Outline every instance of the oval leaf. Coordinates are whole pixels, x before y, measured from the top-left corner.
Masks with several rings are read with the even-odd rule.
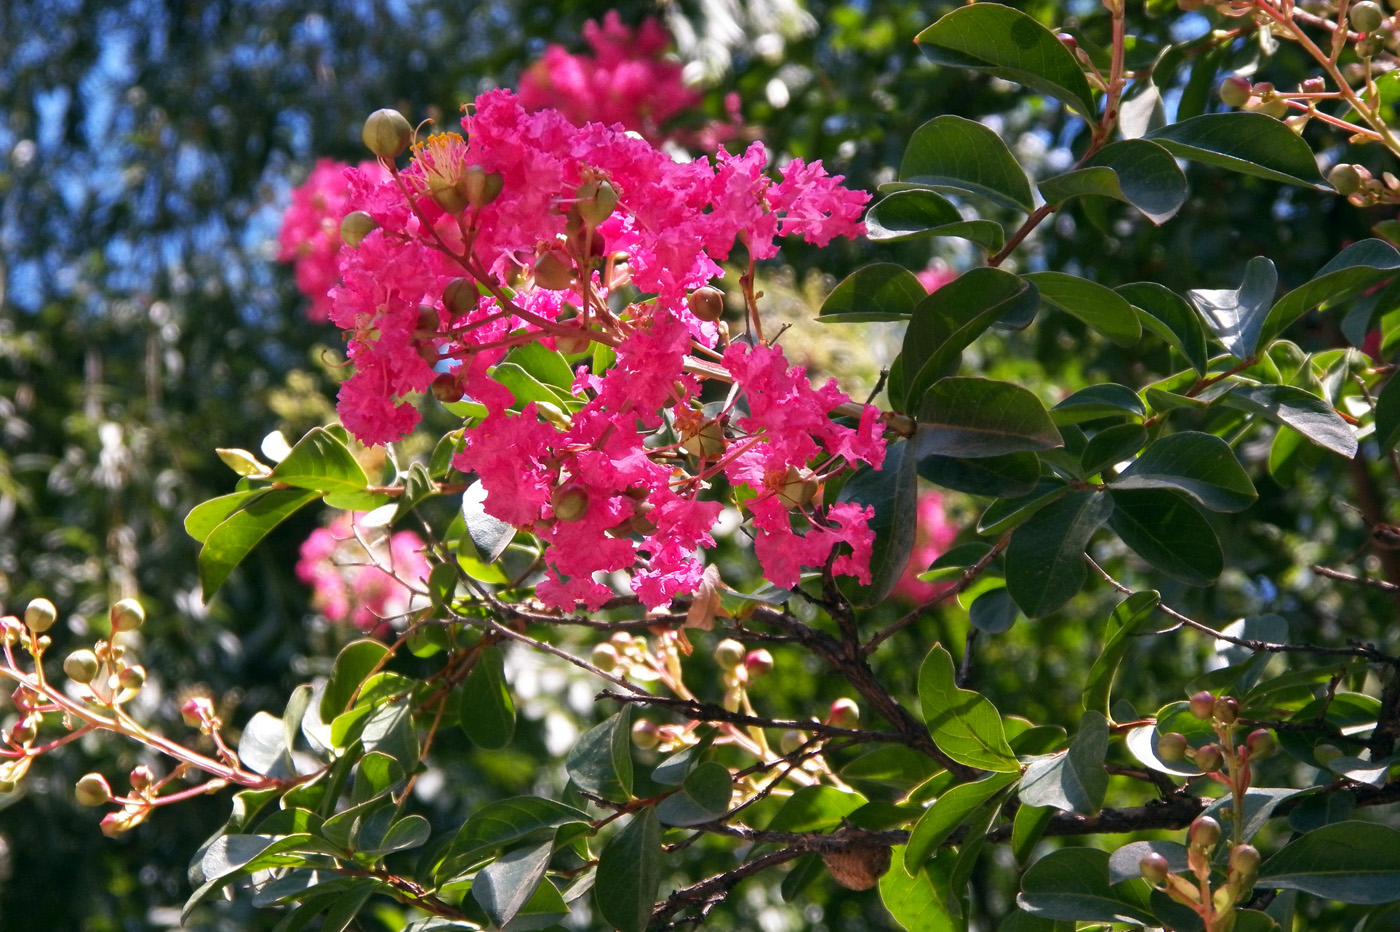
[[[979,693],[959,688],[951,655],[941,645],[935,644],[920,668],[918,687],[923,717],[934,741],[950,758],[965,765],[995,772],[1020,772],[1020,766],[1007,740],[1001,718],[994,705]]]
[[[950,377],[934,383],[923,395],[918,408],[918,427],[912,441],[919,459],[935,454],[958,457],[996,456],[1010,453],[1053,449],[1063,445],[1063,440],[1044,406],[1032,392],[1011,383],[970,377]]]
[[[993,253],[1001,249],[1005,236],[1001,225],[990,220],[966,219],[953,203],[932,190],[915,189],[896,192],[886,197],[872,207],[866,216],[867,236],[874,242],[894,242],[928,236],[948,236],[966,239]]]
[[[1260,867],[1259,885],[1295,889],[1327,899],[1356,904],[1378,904],[1400,900],[1400,831],[1381,824],[1357,821],[1344,821],[1315,829],[1294,840]]]
[[[1018,793],[1023,803],[1034,806],[1052,806],[1061,810],[1092,814],[1101,808],[1107,788],[1108,777],[1104,765],[1108,744],[1108,722],[1103,714],[1093,710],[1083,713],[1078,730],[1068,750],[1032,761],[1027,767]]]
[[[1034,209],[1029,180],[1003,140],[992,130],[983,124],[954,115],[942,115],[926,123],[913,133],[906,148],[899,172],[899,182],[888,187],[895,189],[918,188],[975,193],[1003,206],[1028,213]]]
[[[1021,277],[1037,286],[1044,303],[1072,315],[1116,343],[1129,347],[1141,336],[1141,327],[1136,313],[1126,299],[1111,289],[1092,281],[1065,273],[1048,271],[1027,274]]]
[[[1111,483],[1113,490],[1172,489],[1185,493],[1205,507],[1218,512],[1239,512],[1253,504],[1258,494],[1227,443],[1219,437],[1201,432],[1185,431],[1163,437],[1149,445],[1138,458]]]
[[[1129,139],[1112,143],[1090,157],[1081,168],[1043,180],[1038,187],[1047,202],[1057,205],[1073,197],[1091,195],[1107,197],[1130,204],[1155,224],[1161,224],[1175,215],[1185,201],[1187,193],[1186,178],[1172,155],[1159,145],[1142,139]]]
[[[1212,290],[1206,289],[1190,290],[1188,296],[1202,314],[1213,333],[1236,359],[1244,360],[1253,355],[1258,347],[1264,324],[1273,300],[1277,284],[1277,273],[1272,261],[1264,257],[1255,257],[1247,263],[1243,282],[1238,289]]]
[[[470,740],[484,750],[498,750],[507,746],[513,738],[515,726],[515,708],[510,688],[505,679],[502,652],[495,645],[484,648],[462,687],[460,702],[460,719],[462,727]]]
[[[891,263],[877,263],[856,270],[835,287],[823,303],[819,313],[819,320],[844,322],[903,320],[909,318],[918,304],[929,294],[914,274],[902,266]]]
[[[595,901],[600,915],[619,932],[643,932],[649,923],[660,879],[661,863],[661,829],[655,810],[649,807],[634,815],[625,827],[606,844],[599,858],[594,887]]]
[[[1015,530],[1005,554],[1007,588],[1022,612],[1031,618],[1039,618],[1059,608],[1079,591],[1088,575],[1082,555],[1093,533],[1108,520],[1113,510],[1113,501],[1108,495],[1082,490],[1070,493],[1039,510]]]
[[[631,794],[633,768],[630,753],[630,715],[628,709],[624,709],[582,735],[570,750],[566,758],[566,769],[574,783],[584,791],[603,798],[621,801],[628,799]]]
[[[1109,853],[1093,848],[1071,847],[1053,851],[1040,859],[1027,870],[1022,880],[1022,891],[1017,901],[1021,908],[1034,915],[1050,919],[1109,922],[1156,925],[1155,917],[1148,907],[1149,887],[1141,878],[1114,884],[1109,883]]]
[[[871,560],[871,583],[862,586],[848,578],[841,579],[841,589],[854,604],[863,607],[878,604],[892,591],[906,568],[917,537],[917,464],[913,441],[898,441],[887,448],[883,468],[877,471],[865,466],[846,482],[838,497],[839,501],[871,506],[875,513],[868,525],[875,534]]]
[[[1311,147],[1281,121],[1259,113],[1247,112],[1207,114],[1178,122],[1149,132],[1145,137],[1159,144],[1176,157],[1288,184],[1330,190],[1320,174]]]
[[[1358,447],[1356,432],[1327,401],[1298,387],[1281,385],[1242,385],[1236,387],[1221,397],[1220,403],[1232,408],[1262,415],[1272,421],[1292,428],[1311,442],[1349,459],[1355,455]]]

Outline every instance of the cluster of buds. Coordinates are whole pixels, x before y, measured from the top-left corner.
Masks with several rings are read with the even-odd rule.
[[[1249,732],[1241,743],[1238,737],[1240,713],[1239,703],[1234,697],[1222,696],[1203,690],[1190,697],[1189,713],[1199,720],[1209,722],[1218,740],[1194,749],[1185,736],[1176,731],[1160,735],[1156,749],[1162,760],[1169,762],[1189,760],[1200,770],[1228,787],[1239,804],[1252,782],[1251,761],[1267,757],[1277,750],[1276,738],[1267,729],[1257,728]]]
[[[124,632],[135,631],[144,623],[145,613],[140,604],[132,599],[123,599],[113,605],[109,612],[111,631],[110,640],[99,640],[89,649],[79,649],[70,653],[64,660],[63,669],[68,678],[80,687],[78,691],[81,697],[104,707],[116,706],[131,699],[145,685],[146,673],[143,667],[128,660],[125,647],[116,643],[116,636]]]
[[[1221,839],[1221,826],[1213,817],[1202,815],[1192,822],[1188,830],[1187,868],[1195,881],[1173,873],[1165,856],[1154,851],[1142,858],[1139,865],[1143,877],[1174,900],[1190,908],[1199,915],[1207,932],[1230,932],[1236,922],[1236,907],[1248,897],[1256,878],[1261,858],[1258,851],[1250,844],[1237,842],[1231,846],[1224,882],[1212,888],[1212,859]]]
[[[75,799],[80,805],[94,807],[114,802],[121,805],[122,809],[106,814],[99,825],[104,835],[112,837],[122,834],[144,821],[153,810],[158,792],[169,779],[157,781],[152,769],[145,765],[138,765],[129,774],[131,793],[125,797],[116,797],[105,777],[98,773],[88,773],[78,780],[74,789]]]
[[[1287,113],[1289,97],[1278,91],[1271,82],[1259,82],[1255,83],[1240,75],[1233,75],[1223,80],[1218,91],[1222,103],[1230,107],[1257,112],[1276,118],[1281,118]]]
[[[1366,167],[1358,164],[1339,163],[1329,171],[1328,181],[1338,192],[1346,196],[1349,203],[1358,207],[1369,207],[1384,203],[1389,204],[1400,203],[1400,178],[1390,172],[1383,172],[1380,178],[1375,178]]]
[[[775,664],[770,652],[765,649],[749,650],[738,641],[726,638],[716,645],[713,655],[715,661],[722,671],[722,679],[725,689],[723,704],[728,711],[743,711],[749,714],[754,714],[747,695],[747,687],[754,681],[770,672]]]

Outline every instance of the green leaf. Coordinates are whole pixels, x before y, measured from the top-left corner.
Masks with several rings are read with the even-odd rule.
[[[1095,531],[1107,521],[1113,510],[1113,500],[1107,495],[1085,490],[1072,492],[1039,510],[1016,529],[1012,536],[1005,555],[1007,588],[1020,609],[1028,618],[1040,618],[1059,608],[1080,590],[1088,574],[1083,559],[1084,550]]]
[[[1085,445],[1080,454],[1080,466],[1082,474],[1087,477],[1100,473],[1130,458],[1144,447],[1148,439],[1148,431],[1136,422],[1116,425],[1098,431]]]
[[[1110,885],[1108,868],[1110,856],[1108,852],[1093,848],[1069,847],[1050,852],[1030,867],[1022,878],[1022,890],[1017,903],[1029,913],[1047,918],[1083,921],[1124,922],[1153,926],[1157,921],[1148,907],[1149,888],[1145,881],[1138,879]]]
[[[773,832],[804,833],[821,832],[838,827],[844,818],[850,815],[867,802],[864,796],[825,785],[804,786],[793,792],[773,816],[766,829]]]
[[[1081,699],[1084,709],[1096,711],[1107,715],[1110,707],[1111,690],[1118,668],[1134,637],[1141,630],[1149,630],[1155,609],[1160,602],[1160,594],[1155,591],[1142,591],[1131,594],[1115,607],[1106,624],[1104,646],[1091,668]]]
[[[1250,841],[1269,821],[1278,805],[1304,791],[1293,788],[1266,788],[1252,787],[1244,793],[1241,837],[1246,841]],[[1234,800],[1227,794],[1214,801],[1203,814],[1210,815],[1225,824],[1225,820],[1233,818]]]
[[[1161,145],[1174,156],[1269,180],[1323,190],[1331,190],[1321,176],[1311,146],[1280,121],[1263,114],[1249,112],[1207,114],[1180,121],[1149,132],[1145,137]]]
[[[471,867],[485,855],[501,847],[546,831],[553,835],[553,830],[568,824],[587,824],[591,820],[586,813],[551,799],[534,796],[521,796],[487,804],[474,812],[461,828],[442,856],[442,860],[436,874],[440,884]]]
[[[502,932],[529,932],[556,927],[560,920],[569,915],[571,911],[558,889],[551,882],[545,881],[539,884],[524,905],[517,911],[515,918],[502,927]]]
[[[502,651],[494,645],[484,648],[462,687],[460,705],[460,719],[462,727],[473,744],[485,750],[498,750],[509,745],[514,735],[516,714],[511,691],[505,679]]]
[[[1142,877],[1140,863],[1142,858],[1151,853],[1160,854],[1167,859],[1170,870],[1174,873],[1185,873],[1188,869],[1188,848],[1179,842],[1159,840],[1128,843],[1116,849],[1112,854],[1109,861],[1109,877],[1111,884]]]
[[[468,537],[476,549],[477,554],[484,563],[490,564],[496,561],[515,537],[516,528],[498,519],[486,512],[485,507],[487,492],[483,483],[476,481],[463,493],[461,509]]]
[[[353,805],[367,801],[390,791],[407,776],[402,764],[389,755],[379,752],[371,752],[364,755],[354,769],[354,782],[351,797]]]
[[[1017,810],[1013,819],[1011,842],[1011,849],[1017,864],[1026,864],[1055,814],[1055,807],[1038,807],[1022,803]]]
[[[512,362],[503,362],[489,369],[490,377],[510,391],[515,403],[512,407],[516,409],[522,409],[530,403],[544,403],[561,407],[565,406],[566,400],[561,394],[538,379],[519,365]]]
[[[599,857],[594,888],[595,903],[602,918],[620,932],[644,932],[650,920],[660,879],[662,854],[660,825],[654,808],[647,808],[634,815],[625,827],[607,843]]]
[[[241,503],[241,507],[209,533],[199,554],[198,562],[203,598],[208,602],[233,570],[264,537],[283,521],[306,505],[320,497],[318,492],[293,488],[265,490]]]
[[[936,382],[922,395],[918,410],[918,427],[912,440],[918,460],[936,454],[958,457],[986,457],[1018,452],[1054,449],[1063,445],[1060,433],[1039,399],[1030,391],[1011,383],[978,378],[950,377]]]
[[[1272,261],[1264,257],[1255,257],[1247,263],[1242,284],[1238,289],[1230,290],[1195,289],[1188,292],[1189,297],[1202,314],[1211,330],[1233,357],[1242,360],[1252,357],[1258,347],[1267,315],[1272,304],[1277,284],[1277,273]]]
[[[202,543],[206,541],[212,531],[243,507],[246,503],[268,493],[266,488],[231,493],[202,503],[194,507],[186,517],[184,524],[186,532],[194,539]]]
[[[977,530],[979,534],[998,534],[1027,520],[1040,510],[1068,494],[1070,490],[1067,484],[1061,479],[1043,476],[1030,494],[1014,499],[1001,499],[992,503],[979,519]]]
[[[1024,274],[1022,278],[1033,283],[1039,289],[1043,303],[1065,312],[1081,320],[1087,325],[1120,345],[1131,346],[1141,337],[1141,326],[1136,313],[1128,301],[1112,289],[1080,277],[1060,272],[1047,271]]]
[[[624,708],[580,737],[566,756],[566,769],[574,783],[581,789],[596,796],[616,801],[624,801],[631,797],[633,768],[630,752],[630,716],[628,708]]]
[[[1081,167],[1067,173],[1045,179],[1037,187],[1047,203],[1058,205],[1076,196],[1102,196],[1130,204],[1155,224],[1159,225],[1174,216],[1186,200],[1187,188],[1185,176],[1171,154],[1155,143],[1139,139],[1129,139],[1112,143],[1090,157]]]
[[[857,269],[836,286],[823,303],[817,319],[830,322],[889,321],[909,319],[918,304],[928,296],[928,292],[915,275],[902,266],[891,263],[877,263]]]
[[[361,880],[347,889],[339,892],[331,901],[319,928],[319,932],[344,932],[359,914],[375,890],[375,882],[367,880]]]
[[[920,476],[935,485],[972,495],[1003,497],[1018,497],[1029,493],[1034,489],[1040,474],[1040,461],[1035,453],[1023,452],[991,457],[963,459],[937,455],[928,456],[919,461],[918,472]]]
[[[395,821],[381,839],[370,848],[362,843],[358,853],[377,858],[399,851],[410,850],[423,845],[431,836],[431,826],[427,819],[420,815],[410,814]]]
[[[1381,452],[1384,454],[1394,450],[1400,443],[1400,379],[1392,376],[1381,389],[1374,408],[1375,436]]]
[[[901,163],[898,182],[882,189],[928,188],[938,191],[972,192],[1008,208],[1030,213],[1034,208],[1029,180],[1003,140],[991,129],[980,123],[953,115],[942,115],[920,126],[910,138]]]
[[[919,673],[918,688],[923,717],[937,746],[952,759],[965,765],[995,772],[1019,773],[1020,767],[1007,741],[1001,718],[993,704],[979,693],[957,687],[953,659],[941,645],[935,644],[923,663]]]
[[[1263,338],[1270,341],[1305,313],[1322,305],[1333,307],[1373,288],[1400,270],[1400,253],[1390,244],[1378,239],[1367,239],[1350,245],[1324,266],[1310,281],[1288,293],[1271,309],[1263,326]]]
[[[989,800],[1019,778],[1019,772],[1005,772],[994,774],[976,782],[959,785],[940,796],[922,815],[911,832],[901,863],[905,872],[913,876],[954,831]]]
[[[1011,8],[991,3],[956,8],[915,37],[926,57],[941,65],[975,70],[1021,84],[1062,101],[1091,124],[1095,122],[1096,106],[1082,67],[1067,47],[1051,31],[1029,16]]]
[[[517,365],[544,385],[570,393],[574,378],[574,374],[565,357],[556,351],[549,349],[539,342],[535,341],[513,348],[506,357],[506,361]]]
[[[987,634],[1000,634],[1011,628],[1017,617],[1018,611],[1005,587],[998,587],[983,592],[975,598],[969,608],[969,618],[975,628]]]
[[[1205,507],[1218,512],[1237,512],[1248,508],[1257,498],[1257,492],[1228,444],[1219,437],[1201,432],[1186,431],[1162,437],[1148,446],[1134,462],[1110,483],[1113,490],[1172,489],[1185,493]]]
[[[1295,889],[1326,899],[1355,904],[1380,904],[1400,900],[1400,831],[1375,822],[1346,821],[1314,829],[1291,842],[1260,867],[1259,885]]]
[[[411,711],[406,702],[384,704],[374,710],[367,718],[360,737],[366,752],[378,751],[394,758],[407,770],[415,769],[419,762],[419,743],[411,718]]]
[[[989,253],[996,253],[1004,244],[1004,232],[1000,224],[989,220],[965,219],[955,204],[934,191],[921,189],[897,191],[882,199],[869,210],[865,220],[869,239],[876,242],[894,242],[929,236],[942,236],[963,238],[980,246]]]
[[[1034,806],[1049,806],[1082,814],[1093,814],[1101,808],[1106,793],[1108,778],[1104,765],[1107,752],[1109,732],[1107,719],[1101,712],[1091,710],[1082,713],[1079,728],[1068,750],[1029,762],[1019,788],[1019,796],[1023,803]]]
[[[855,606],[864,607],[878,604],[892,591],[906,568],[915,543],[917,531],[917,492],[918,474],[913,441],[898,441],[887,446],[883,468],[877,471],[864,466],[844,484],[838,496],[838,501],[873,506],[875,514],[868,524],[875,536],[870,564],[872,581],[863,586],[848,579],[842,579],[841,589]]]
[[[1223,570],[1223,553],[1213,526],[1182,493],[1171,489],[1147,489],[1128,491],[1111,488],[1115,509],[1109,521],[1110,526],[1129,547],[1154,567],[1172,578],[1190,585],[1203,586],[1212,584]]]
[[[899,925],[908,932],[966,932],[967,923],[962,910],[956,903],[958,892],[950,889],[949,880],[957,857],[952,851],[946,851],[923,865],[913,876],[900,869],[889,869],[879,881],[880,899]],[[901,847],[895,846],[892,856],[895,861],[903,861]]]
[[[1205,332],[1200,319],[1187,300],[1156,282],[1137,282],[1119,286],[1115,290],[1138,310],[1141,324],[1176,349],[1197,372],[1203,375],[1207,372],[1208,361]]]
[[[323,428],[317,427],[308,432],[273,470],[270,479],[290,486],[328,493],[363,492],[369,484],[366,474],[344,443]]]
[[[682,786],[690,772],[695,768],[712,745],[718,734],[717,728],[705,727],[698,730],[698,740],[696,744],[689,745],[665,758],[652,771],[651,778],[653,782],[669,786]]]
[[[471,895],[498,928],[510,922],[530,898],[543,878],[553,852],[553,838],[541,843],[520,848],[506,854],[477,873],[471,888]]]
[[[992,268],[978,268],[969,271],[930,294],[916,308],[905,333],[901,353],[902,360],[900,393],[907,399],[919,399],[934,382],[957,371],[962,351],[1012,308],[1028,300],[1034,305],[1036,288],[1008,272]]]
[[[265,776],[280,778],[291,778],[297,775],[291,759],[284,726],[282,720],[266,712],[260,711],[247,722],[240,737],[237,750],[239,758],[248,769]]]
[[[784,877],[781,883],[780,892],[784,902],[791,902],[823,872],[822,858],[817,854],[812,852],[793,861],[793,867]]]
[[[674,826],[689,826],[710,822],[728,812],[733,793],[732,777],[727,767],[717,762],[709,761],[700,764],[687,775],[681,791],[666,797],[656,806],[656,815],[663,823]]]
[[[1069,395],[1050,409],[1051,418],[1059,427],[1107,417],[1141,417],[1145,415],[1145,407],[1135,391],[1125,386],[1113,383],[1102,383],[1084,388]]]
[[[1220,398],[1220,403],[1235,409],[1262,415],[1273,422],[1291,427],[1311,442],[1349,459],[1355,455],[1358,447],[1356,432],[1327,401],[1300,388],[1282,385],[1238,385]]]
[[[330,721],[350,708],[352,700],[371,673],[380,666],[389,653],[389,648],[381,642],[373,639],[358,639],[346,645],[337,656],[320,703],[320,713],[322,721]]]
[[[847,783],[873,782],[908,788],[925,781],[941,768],[927,756],[900,745],[887,745],[868,752],[856,758],[841,768],[840,775]]]

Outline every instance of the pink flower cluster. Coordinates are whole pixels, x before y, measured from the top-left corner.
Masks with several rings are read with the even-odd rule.
[[[292,192],[292,201],[284,215],[279,237],[278,261],[293,262],[298,289],[312,301],[307,314],[315,322],[325,322],[330,316],[330,290],[339,280],[337,256],[342,244],[340,223],[349,211],[350,181],[346,175],[347,165],[330,159],[320,159],[316,164],[306,181]],[[376,161],[367,161],[359,166],[359,171],[387,175]]]
[[[597,608],[615,593],[598,575],[628,570],[635,594],[650,607],[697,588],[721,503],[702,495],[722,474],[754,517],[756,555],[775,584],[794,587],[801,567],[823,567],[838,543],[850,548],[833,559],[832,571],[867,578],[872,539],[868,511],[852,504],[821,506],[815,497],[823,479],[855,464],[883,462],[883,428],[874,409],[855,407],[833,382],[817,388],[773,346],[727,341],[713,305],[696,311],[693,304],[742,243],[750,263],[775,256],[780,238],[797,234],[817,245],[863,232],[859,217],[869,195],[845,189],[818,164],[793,160],[771,179],[764,147],[682,163],[613,126],[575,125],[555,111],[530,112],[508,91],[480,96],[462,124],[468,135],[438,134],[414,144],[410,164],[392,172],[349,170],[349,208],[367,213],[378,227],[340,255],[340,284],[331,290],[331,320],[345,330],[354,373],[342,386],[338,407],[345,427],[369,445],[397,440],[420,419],[409,397],[428,388],[445,401],[465,397],[485,412],[465,430],[456,468],[479,475],[489,514],[534,534],[544,544],[548,575],[535,592],[548,606]],[[698,397],[704,379],[733,384],[724,411],[703,413]],[[856,427],[831,420],[837,410],[858,415]]]
[[[593,55],[573,55],[557,44],[549,46],[541,59],[522,74],[519,91],[521,103],[528,110],[556,109],[577,126],[588,123],[619,124],[657,144],[666,138],[666,123],[683,111],[698,106],[701,96],[683,83],[681,65],[665,58],[672,37],[656,19],[648,17],[636,30],[623,25],[616,10],[607,12],[602,25],[590,20],[583,29]]]
[[[431,570],[424,555],[425,544],[410,530],[389,534],[380,529],[365,528],[343,512],[329,527],[316,529],[302,545],[296,571],[298,578],[313,588],[313,605],[332,622],[350,621],[359,629],[380,635],[390,632],[389,622],[405,615],[415,608],[415,587],[420,591]]]

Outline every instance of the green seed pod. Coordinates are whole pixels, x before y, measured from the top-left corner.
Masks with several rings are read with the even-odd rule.
[[[24,618],[25,624],[32,633],[39,634],[45,632],[56,622],[57,618],[56,608],[52,602],[44,598],[38,598],[31,601],[26,608]]]
[[[1380,28],[1386,19],[1385,13],[1382,7],[1372,0],[1361,0],[1350,7],[1347,14],[1349,24],[1355,31],[1368,34]]]
[[[586,515],[589,503],[589,492],[583,484],[575,482],[567,482],[555,489],[551,496],[551,507],[557,520],[565,522],[578,521]]]
[[[1208,691],[1203,690],[1193,695],[1190,700],[1190,714],[1200,720],[1207,720],[1212,716],[1215,700],[1215,696]]]
[[[594,666],[605,672],[610,672],[618,666],[620,659],[616,648],[611,643],[605,642],[594,647],[591,656],[591,661]]]
[[[450,314],[455,317],[469,313],[477,307],[482,295],[473,282],[464,278],[453,278],[444,289],[443,296],[443,304]]]
[[[778,500],[790,510],[800,508],[810,503],[821,486],[808,470],[789,466],[783,485],[777,492]]]
[[[113,797],[109,784],[101,774],[95,773],[88,773],[79,779],[75,786],[75,795],[77,802],[81,805],[89,807],[103,805],[111,801]]]
[[[358,247],[368,234],[379,228],[378,224],[371,215],[364,211],[355,210],[349,213],[342,219],[339,230],[342,240],[348,247]]]
[[[1185,736],[1179,733],[1174,732],[1162,735],[1158,738],[1156,751],[1159,758],[1163,761],[1171,763],[1183,760],[1190,745]]]
[[[463,388],[457,376],[451,373],[441,373],[436,376],[431,384],[431,392],[438,401],[445,403],[453,403],[461,400],[464,395]]]
[[[123,599],[114,604],[109,611],[109,617],[112,633],[137,630],[144,623],[145,615],[143,607],[134,599]]]
[[[1329,171],[1327,180],[1337,192],[1343,195],[1351,195],[1362,189],[1365,179],[1355,164],[1338,163]]]
[[[858,705],[854,700],[847,698],[843,698],[833,701],[828,718],[828,723],[838,727],[851,729],[858,725],[860,717],[860,710]]]
[[[498,197],[503,189],[503,176],[497,172],[486,173],[479,165],[468,167],[461,184],[467,203],[478,209],[487,206]]]
[[[595,228],[612,214],[618,202],[618,196],[615,188],[606,180],[586,182],[577,189],[576,196],[578,200],[577,207],[579,215],[588,228]]]
[[[641,750],[650,750],[656,748],[660,742],[660,735],[659,730],[655,723],[645,719],[641,719],[634,723],[631,730],[632,743]]]
[[[387,108],[376,110],[366,119],[362,131],[362,139],[368,149],[379,157],[392,160],[404,152],[412,138],[412,128],[405,117],[396,110]]]
[[[1192,822],[1188,831],[1188,836],[1192,845],[1209,848],[1217,844],[1221,836],[1221,827],[1218,821],[1211,817],[1202,815],[1198,817]]]
[[[63,663],[63,670],[68,677],[75,682],[83,684],[91,683],[98,673],[99,667],[98,659],[92,650],[82,649],[70,653]]]
[[[566,290],[573,284],[573,274],[569,263],[559,251],[551,250],[543,253],[536,259],[534,267],[534,277],[536,285],[547,290]]]

